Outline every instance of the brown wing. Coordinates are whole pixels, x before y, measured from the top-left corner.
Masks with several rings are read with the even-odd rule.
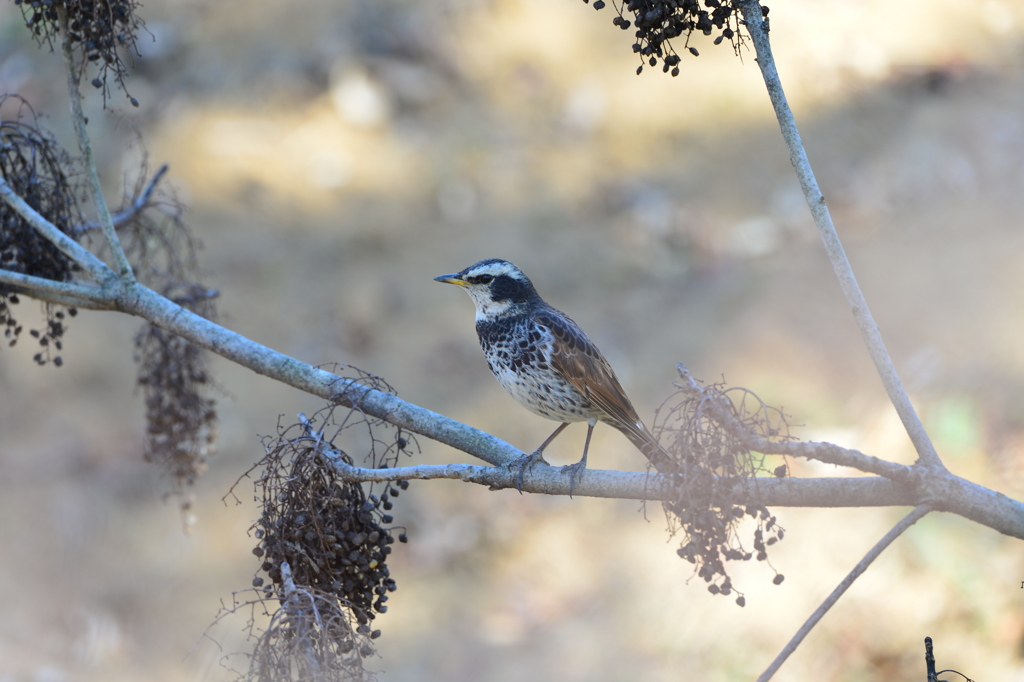
[[[637,425],[639,418],[608,362],[580,328],[570,318],[541,311],[536,317],[537,321],[550,329],[555,338],[550,360],[551,367],[609,417],[608,421],[621,429],[626,428],[640,430]]]
[[[597,407],[608,416],[607,422],[621,431],[662,472],[670,471],[672,467],[670,456],[661,447],[642,423],[609,363],[577,324],[565,315],[544,311],[536,313],[536,320],[551,330],[555,338],[550,360],[551,367]]]

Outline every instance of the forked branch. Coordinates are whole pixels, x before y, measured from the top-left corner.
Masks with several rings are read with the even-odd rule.
[[[922,496],[917,507],[884,537],[848,575],[803,626],[760,677],[758,682],[767,682],[815,625],[877,556],[908,527],[934,508],[949,508],[950,496],[940,490],[942,483],[952,476],[944,467],[902,384],[844,250],[808,159],[773,58],[767,27],[758,0],[738,0],[757,55],[757,60],[797,177],[830,261],[877,371],[896,410],[918,453],[917,463],[911,468],[872,458],[868,460],[855,459],[876,472],[921,492],[925,486],[933,491]],[[793,455],[810,444],[782,443]],[[995,505],[1001,506],[1003,496],[993,492]],[[847,460],[846,453],[833,453]]]

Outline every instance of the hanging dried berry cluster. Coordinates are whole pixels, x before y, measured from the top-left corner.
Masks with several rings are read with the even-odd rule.
[[[144,392],[147,424],[144,455],[146,461],[155,462],[174,479],[176,489],[191,484],[207,469],[206,459],[213,451],[213,443],[216,437],[218,420],[214,400],[208,397],[211,381],[207,372],[204,351],[187,340],[148,323],[136,337],[136,359],[140,366],[137,382]]]
[[[135,337],[135,359],[139,366],[137,384],[141,387],[146,407],[145,459],[158,464],[174,481],[175,492],[192,483],[207,469],[207,459],[215,450],[214,443],[218,430],[218,418],[212,394],[216,386],[207,366],[206,351],[187,340],[147,322]],[[139,281],[190,311],[211,320],[216,318],[215,300],[217,293],[198,284],[197,244],[181,217],[182,210],[173,195],[162,191],[156,199],[153,192],[166,167],[159,169],[147,184],[148,166],[143,158],[137,181],[126,193],[124,204],[129,208],[121,211],[117,227],[119,239]]]
[[[134,11],[139,5],[133,0],[13,0],[20,7],[26,24],[39,44],[46,43],[52,47],[55,38],[60,36],[59,12],[63,9],[67,13],[69,41],[73,49],[81,52],[85,60],[97,66],[97,75],[92,81],[93,87],[102,88],[105,100],[108,94],[107,76],[112,72],[120,88],[126,92],[124,80],[127,74],[127,67],[123,60],[119,49],[130,57],[133,51],[137,54],[136,37],[143,24]],[[138,101],[130,96],[131,103],[138,107]]]
[[[256,465],[264,470],[254,486],[263,511],[253,530],[258,543],[252,552],[262,560],[261,570],[273,585],[264,587],[264,578],[258,574],[252,584],[268,598],[279,598],[287,589],[289,575],[297,589],[321,595],[320,617],[351,623],[350,631],[337,630],[339,640],[329,638],[317,645],[325,671],[332,665],[353,666],[375,653],[370,641],[380,636],[380,630],[371,629],[372,620],[387,611],[388,594],[398,589],[386,563],[395,541],[406,542],[406,535],[391,526],[394,501],[409,485],[408,481],[386,482],[378,494],[362,484],[342,480],[332,462],[340,460],[351,466],[353,457],[332,444],[341,432],[358,424],[367,426],[372,440],[367,458],[376,468],[393,467],[400,453],[408,451],[409,443],[398,431],[389,443],[378,439],[375,434],[383,431],[384,424],[353,410],[339,424],[334,421],[333,410],[326,410],[310,421],[302,417],[300,423],[279,430],[279,435],[265,444],[267,456]],[[326,429],[335,429],[334,437],[328,440],[322,435]]]
[[[64,233],[74,236],[74,226],[82,222],[76,194],[78,190],[69,178],[66,170],[72,165],[70,157],[51,135],[38,127],[34,111],[18,96],[7,95],[0,98],[0,111],[17,111],[13,120],[0,119],[0,175],[13,191],[29,205]],[[0,201],[0,268],[59,282],[69,282],[78,268],[58,249],[5,202]],[[74,316],[78,310],[47,303],[43,308],[47,323],[40,329],[29,329],[29,334],[41,345],[41,351],[34,356],[35,361],[42,365],[52,361],[55,366],[62,366],[62,357],[54,353],[61,351],[67,316]],[[0,285],[0,323],[9,346],[16,344],[25,328],[14,317],[12,307],[20,302],[17,292],[8,286]]]
[[[743,388],[723,389],[722,385],[698,386],[681,367],[682,382],[675,384],[681,389],[659,408],[655,424],[655,434],[667,436],[667,449],[679,464],[679,473],[670,476],[676,491],[675,501],[664,503],[671,533],[681,533],[683,538],[677,555],[694,565],[696,575],[707,583],[709,592],[726,596],[736,593],[736,604],[745,606],[745,598],[733,585],[725,567],[726,561],[768,560],[767,548],[784,538],[784,530],[766,507],[760,504],[736,505],[729,500],[736,483],[767,472],[763,459],[756,459],[745,445],[753,435],[767,440],[788,439],[788,427],[783,413],[766,405],[753,394]],[[746,549],[740,536],[741,520],[749,516],[755,523],[751,551]],[[771,472],[776,477],[786,477],[786,465],[780,465]],[[785,577],[777,572],[773,583],[780,584]]]
[[[66,315],[73,317],[77,315],[77,309],[73,307],[66,308],[66,314],[61,306],[47,303],[43,306],[47,324],[43,330],[31,329],[29,333],[35,339],[42,348],[42,350],[33,355],[33,361],[40,365],[45,365],[51,361],[56,367],[62,366],[63,360],[60,355],[54,354],[63,350],[63,336],[67,328],[64,323]],[[11,340],[10,345],[14,345],[16,338]],[[18,331],[21,327],[15,326],[14,331]]]
[[[727,39],[736,51],[744,40],[739,28],[741,24],[739,7],[735,0],[703,0],[703,6],[696,0],[623,0],[621,6],[614,4],[617,14],[612,23],[625,31],[635,26],[635,42],[632,47],[634,52],[640,55],[642,62],[637,69],[637,74],[642,73],[645,63],[654,68],[661,61],[663,72],[676,76],[680,74],[679,64],[681,60],[671,41],[683,35],[683,47],[694,56],[699,56],[698,50],[689,44],[694,31],[709,36],[718,32],[713,44],[717,45]],[[593,7],[598,11],[606,6],[605,0],[594,0]],[[767,16],[768,8],[762,5],[762,14]],[[623,14],[632,14],[632,20],[626,18]]]
[[[274,505],[266,505],[255,532],[259,543],[253,552],[264,560],[261,568],[275,584],[281,585],[281,563],[288,561],[298,584],[316,587],[350,602],[359,623],[364,626],[379,613],[387,612],[387,593],[397,589],[386,563],[396,537],[385,527],[394,519],[382,511],[383,503],[389,503],[408,482],[386,488],[379,499],[375,494],[366,495],[361,485],[337,481],[333,468],[312,448],[293,457],[289,473]],[[256,578],[257,587],[262,584],[262,578]]]

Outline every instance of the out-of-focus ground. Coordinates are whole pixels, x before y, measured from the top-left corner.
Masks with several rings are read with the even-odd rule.
[[[171,163],[169,182],[190,207],[187,219],[203,242],[207,283],[220,289],[224,324],[308,363],[347,362],[389,379],[402,397],[532,449],[552,426],[516,406],[490,377],[476,344],[469,300],[430,278],[494,255],[519,263],[551,303],[569,312],[603,349],[647,421],[670,392],[677,360],[702,379],[744,385],[791,414],[801,438],[830,440],[905,463],[914,456],[867,357],[802,202],[751,54],[700,41],[676,80],[649,69],[637,78],[630,35],[611,26],[612,12],[569,1],[149,2],[140,11],[150,27],[128,86],[143,105],[136,111],[115,93],[108,115],[90,97],[90,127],[113,199],[140,156],[132,128],[142,133],[153,164]],[[1024,489],[1024,6],[1012,0],[867,2],[771,2],[774,49],[813,162],[856,271],[897,365],[949,468],[1017,499]],[[133,387],[132,338],[138,322],[109,313],[83,313],[70,325],[62,369],[34,367],[28,342],[0,353],[0,681],[230,680],[220,656],[245,649],[242,615],[202,635],[223,600],[248,585],[257,566],[246,531],[258,513],[243,480],[238,504],[220,501],[234,480],[263,454],[258,438],[318,401],[216,359],[223,431],[209,472],[194,488],[195,529],[184,536],[176,499],[161,499],[169,484],[140,460],[142,407]],[[788,537],[770,553],[783,585],[763,563],[732,569],[748,606],[710,595],[676,555],[656,506],[642,516],[635,502],[553,499],[446,482],[415,483],[395,508],[412,541],[396,548],[391,572],[400,585],[379,621],[384,680],[735,680],[756,677],[820,601],[906,509],[777,510]],[[986,681],[1024,678],[1024,545],[957,518],[934,514],[910,530],[852,588],[778,674],[780,680],[922,679],[924,636],[934,637],[940,665]],[[31,43],[13,3],[0,4],[0,91],[20,91],[70,145],[59,59]],[[590,455],[595,468],[641,468],[642,458],[612,429],[599,428]],[[577,426],[552,447],[550,460],[576,461],[585,430]],[[462,454],[421,438],[420,462],[466,461]],[[844,475],[836,469],[793,463],[796,475]]]

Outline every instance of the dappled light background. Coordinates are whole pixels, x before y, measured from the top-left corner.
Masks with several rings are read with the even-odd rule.
[[[115,92],[108,113],[91,87],[86,109],[109,197],[116,202],[143,158],[171,164],[167,184],[191,208],[185,217],[203,244],[205,282],[219,290],[223,324],[308,363],[350,363],[387,379],[402,397],[532,450],[553,426],[517,406],[492,379],[477,345],[469,299],[430,280],[486,257],[507,257],[530,275],[546,299],[575,318],[606,353],[646,422],[671,391],[677,360],[702,379],[745,386],[786,411],[802,439],[824,439],[908,464],[915,456],[866,355],[799,192],[751,53],[694,39],[700,57],[684,56],[678,79],[649,68],[637,77],[631,35],[579,0],[307,0],[152,0],[139,10],[148,24],[128,84],[139,109]],[[778,66],[846,248],[900,371],[946,463],[956,473],[1020,499],[1024,491],[1024,6],[1017,2],[775,0],[770,15]],[[202,636],[223,601],[249,584],[258,565],[247,530],[258,515],[248,478],[227,490],[263,454],[259,439],[319,401],[216,359],[222,434],[186,519],[157,471],[141,462],[144,407],[135,392],[132,337],[140,323],[114,314],[84,312],[70,324],[62,368],[34,366],[28,342],[0,352],[0,681],[228,680],[244,660],[246,614],[225,620]],[[675,554],[659,507],[624,501],[548,498],[446,482],[414,482],[393,512],[411,538],[391,556],[398,589],[378,623],[383,680],[749,680],[764,668],[819,602],[906,509],[775,510],[788,533],[769,555],[784,584],[763,563],[731,569],[748,605],[710,594]],[[1024,547],[959,518],[933,515],[920,522],[879,559],[781,670],[777,679],[923,679],[923,637],[933,636],[940,665],[986,681],[1024,678]],[[13,2],[0,4],[0,91],[23,94],[70,149],[60,58],[34,45]],[[642,469],[643,458],[606,426],[595,431],[591,467]],[[585,430],[577,426],[548,451],[555,464],[577,461]],[[421,438],[415,462],[469,461],[463,454]],[[796,476],[849,475],[835,468],[792,462]]]

